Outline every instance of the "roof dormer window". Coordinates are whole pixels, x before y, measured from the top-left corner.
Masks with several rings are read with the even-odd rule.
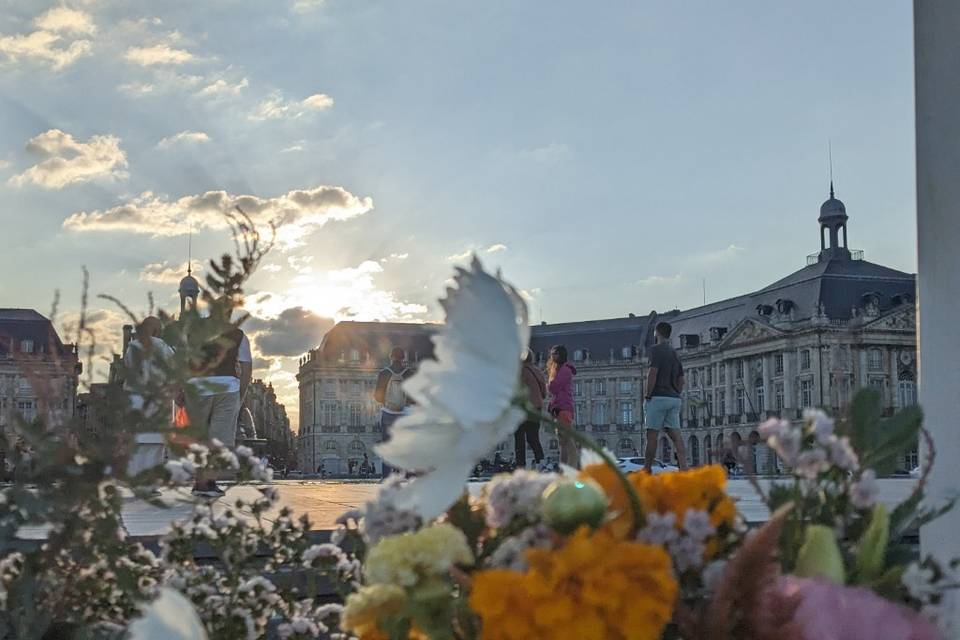
[[[34,344],[33,340],[25,339],[20,341],[20,351],[23,353],[34,353]]]
[[[773,306],[766,304],[759,304],[756,308],[758,315],[766,317],[767,316],[771,316],[773,312]]]

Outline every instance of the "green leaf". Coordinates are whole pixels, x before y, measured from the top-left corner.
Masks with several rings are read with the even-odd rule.
[[[849,414],[849,422],[846,430],[852,444],[856,451],[861,452],[867,451],[876,440],[882,411],[880,394],[872,389],[862,389],[856,393],[851,404]]]
[[[870,523],[860,540],[857,552],[855,564],[858,581],[862,583],[874,580],[879,575],[883,568],[886,549],[889,539],[889,531],[890,517],[884,504],[877,504],[874,508],[871,516]]]
[[[861,457],[861,464],[865,467],[872,468],[880,475],[886,475],[896,470],[899,457],[906,451],[916,445],[923,416],[919,407],[908,407],[898,412],[890,418],[879,422],[879,437],[865,449]]]
[[[803,543],[798,554],[794,573],[801,577],[822,578],[840,585],[845,584],[845,572],[843,559],[833,531],[830,527],[819,525],[809,525],[806,529]]]

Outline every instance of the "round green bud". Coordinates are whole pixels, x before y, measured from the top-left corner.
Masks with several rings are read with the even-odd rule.
[[[573,532],[581,525],[586,524],[593,528],[597,527],[603,522],[608,506],[608,500],[601,487],[594,480],[561,478],[550,484],[545,490],[543,496],[542,512],[547,525],[559,533],[568,534]]]

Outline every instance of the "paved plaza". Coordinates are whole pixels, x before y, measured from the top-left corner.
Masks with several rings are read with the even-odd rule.
[[[274,520],[280,507],[289,506],[297,516],[307,513],[316,531],[326,531],[336,528],[335,520],[345,511],[359,507],[376,495],[378,484],[374,481],[285,480],[274,483],[279,490],[279,504],[263,517],[269,522]],[[165,509],[131,497],[126,500],[123,512],[123,520],[129,535],[138,539],[151,540],[168,533],[171,522],[189,517],[193,512],[196,500],[187,489],[166,490],[162,500],[170,505]],[[737,502],[738,509],[751,524],[764,522],[770,513],[749,482],[740,478],[729,481],[728,490]],[[909,479],[887,479],[879,481],[881,490],[880,498],[889,508],[907,498],[917,481]],[[254,484],[229,487],[226,496],[217,500],[214,507],[217,512],[234,505],[237,499],[254,500],[259,494]],[[35,540],[44,538],[45,529],[39,527],[23,528],[19,533],[20,539]],[[470,490],[476,493],[480,491],[484,482],[470,483]],[[762,478],[760,484],[766,492],[772,481]],[[241,515],[253,520],[252,514],[241,512]]]

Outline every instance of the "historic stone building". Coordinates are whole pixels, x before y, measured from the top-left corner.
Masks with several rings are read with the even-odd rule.
[[[0,309],[0,458],[9,444],[10,430],[18,415],[29,422],[40,416],[46,425],[54,427],[62,425],[74,415],[77,397],[78,378],[82,370],[75,345],[63,343],[50,320],[31,309]]]
[[[593,321],[538,325],[532,328],[531,347],[542,361],[553,344],[565,344],[578,371],[575,381],[575,424],[620,456],[643,454],[644,441],[642,401],[647,349],[653,344],[653,328],[661,319],[673,324],[673,342],[687,370],[682,424],[690,464],[719,461],[724,450],[736,451],[747,471],[776,472],[775,459],[758,440],[757,425],[772,414],[799,420],[802,408],[819,406],[837,413],[846,407],[856,389],[870,386],[880,391],[886,413],[916,402],[915,277],[865,260],[862,252],[847,248],[847,215],[843,203],[834,197],[831,184],[830,197],[820,208],[820,251],[808,257],[805,267],[757,291],[692,309]],[[384,365],[392,334],[419,341],[418,356],[428,358],[430,326],[342,322],[329,333],[323,344],[304,359],[300,368],[301,444],[307,438],[306,455],[333,463],[365,453],[380,438],[375,424],[377,413],[371,394],[376,371]],[[547,454],[556,460],[559,453],[556,438],[543,433]],[[663,438],[658,451],[662,460],[673,460],[669,439]],[[512,441],[500,445],[505,455],[512,454]],[[380,346],[375,350],[362,348],[371,339]],[[915,463],[915,453],[903,465],[906,469]]]
[[[284,405],[278,402],[272,385],[257,379],[248,386],[244,402],[245,411],[241,411],[240,419],[241,431],[246,437],[265,441],[259,454],[267,457],[274,468],[278,471],[297,467],[296,442]]]

